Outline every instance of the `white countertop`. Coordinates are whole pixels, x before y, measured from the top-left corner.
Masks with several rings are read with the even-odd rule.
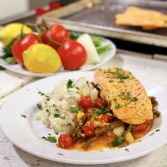
[[[118,53],[106,66],[117,66],[128,69],[128,70],[132,71],[135,76],[140,79],[140,78],[149,80],[167,88],[167,61],[157,60],[151,59],[151,55],[149,56],[135,55],[135,56],[131,53]],[[74,167],[80,167],[84,165],[72,165],[59,163],[46,160],[36,157],[30,154],[23,151],[14,145],[6,138],[1,129],[0,130],[0,167],[61,167],[65,166]],[[99,165],[99,167],[167,167],[167,144],[152,153],[144,157],[129,161],[125,162],[118,163],[105,165]],[[7,71],[2,71],[0,74],[0,98],[1,98],[7,95],[26,84],[33,81],[34,79],[30,77],[21,76]]]

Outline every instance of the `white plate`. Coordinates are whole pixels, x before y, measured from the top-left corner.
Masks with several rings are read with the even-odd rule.
[[[102,45],[109,44],[111,45],[111,50],[106,53],[105,55],[101,55],[100,58],[101,58],[101,62],[97,64],[93,65],[94,64],[90,65],[86,64],[84,66],[83,65],[79,71],[83,71],[92,70],[101,66],[105,64],[114,57],[114,56],[116,52],[116,48],[115,44],[111,41],[107,39],[105,39],[102,43]],[[29,76],[40,77],[47,77],[53,75],[53,74],[45,74],[33,73],[27,70],[18,64],[14,65],[7,64],[4,60],[0,58],[0,66],[1,66],[11,71],[21,74]],[[3,47],[2,43],[1,45],[0,43],[0,55],[2,55]],[[67,72],[67,71],[62,69],[61,72]],[[54,74],[56,74],[61,73],[59,72],[55,73]]]
[[[123,148],[111,150],[96,151],[90,152],[83,152],[68,150],[64,150],[55,146],[55,144],[49,143],[39,138],[49,132],[42,123],[33,119],[34,109],[35,105],[42,99],[38,93],[39,90],[45,93],[51,92],[57,83],[61,80],[70,78],[75,79],[84,76],[89,80],[93,80],[93,72],[72,72],[70,73],[65,73],[43,79],[26,86],[15,93],[9,96],[8,100],[3,104],[1,111],[1,125],[2,129],[8,138],[16,145],[22,149],[30,153],[43,158],[51,160],[65,163],[80,164],[102,164],[118,162],[124,161],[132,159],[143,156],[151,152],[161,146],[167,142],[167,113],[166,108],[167,90],[166,90],[159,86],[155,85],[151,82],[147,81],[141,81],[144,85],[149,95],[157,97],[159,103],[158,110],[161,111],[161,119],[156,119],[158,120],[155,124],[154,128],[145,136],[143,137],[141,142],[135,143]],[[20,117],[23,113],[27,118]],[[159,132],[155,132],[158,127],[160,130]]]

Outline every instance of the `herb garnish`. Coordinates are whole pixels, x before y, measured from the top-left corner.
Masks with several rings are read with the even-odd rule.
[[[116,105],[115,103],[115,108],[118,109],[123,107],[123,105],[118,103]]]
[[[73,82],[70,78],[67,83],[67,88],[73,88],[74,86],[73,87]]]
[[[76,113],[80,110],[76,107],[71,107],[70,110],[72,113]]]
[[[114,77],[114,78],[121,79],[128,79],[129,77],[130,76],[123,73],[122,74],[122,70],[120,69],[116,69],[116,72],[111,72]]]
[[[112,143],[112,146],[115,147],[123,143],[123,136],[121,136],[117,137]]]
[[[26,115],[23,115],[22,113],[21,117],[26,118]]]
[[[47,141],[52,143],[56,143],[57,141],[56,137],[55,136],[51,136],[45,137],[45,136],[41,138]]]
[[[59,114],[55,113],[54,116],[56,118],[65,119],[65,117],[63,117]]]
[[[105,114],[107,111],[108,110],[104,107],[102,107],[98,112],[97,110],[96,115],[98,115]]]
[[[50,99],[50,97],[44,93],[40,91],[37,92],[42,96],[45,96],[47,98],[45,99],[49,101]]]
[[[37,106],[39,110],[42,110],[42,106],[39,102],[37,105]]]
[[[122,92],[118,95],[123,99],[124,99],[135,102],[139,99],[136,97],[132,97],[131,93],[130,92],[124,93],[126,92]]]
[[[160,130],[161,129],[156,129],[156,132],[159,132]]]

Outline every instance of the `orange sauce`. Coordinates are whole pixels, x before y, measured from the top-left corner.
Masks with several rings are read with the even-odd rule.
[[[85,148],[83,147],[87,140],[79,140],[75,143],[74,143],[72,147],[69,148],[69,150],[87,151],[93,151],[102,150],[104,148],[111,148],[112,144],[112,142],[116,137],[114,133],[113,132],[109,132],[107,133],[106,133],[97,137],[90,145],[87,149],[83,149]]]

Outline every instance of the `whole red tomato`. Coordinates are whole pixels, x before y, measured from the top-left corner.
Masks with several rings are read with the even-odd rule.
[[[43,34],[41,36],[42,39],[44,43],[45,43],[51,46],[56,49],[60,46],[55,43],[56,42],[61,44],[70,39],[70,36],[66,28],[63,26],[59,24],[53,24],[50,29],[47,30],[43,32]]]
[[[70,70],[77,70],[86,62],[87,54],[85,48],[79,43],[75,41],[71,40],[64,42],[62,46],[57,49],[59,50],[57,50],[59,54],[65,69]]]
[[[73,140],[71,136],[64,134],[63,134],[59,136],[58,141],[58,145],[62,148],[68,148],[72,146],[73,142]]]
[[[12,52],[13,56],[19,64],[23,65],[24,64],[23,60],[23,56],[22,56],[24,51],[28,49],[31,45],[35,44],[40,43],[40,41],[38,37],[39,36],[37,36],[34,34],[28,34],[26,35],[22,38],[17,39],[14,43],[12,47]]]

